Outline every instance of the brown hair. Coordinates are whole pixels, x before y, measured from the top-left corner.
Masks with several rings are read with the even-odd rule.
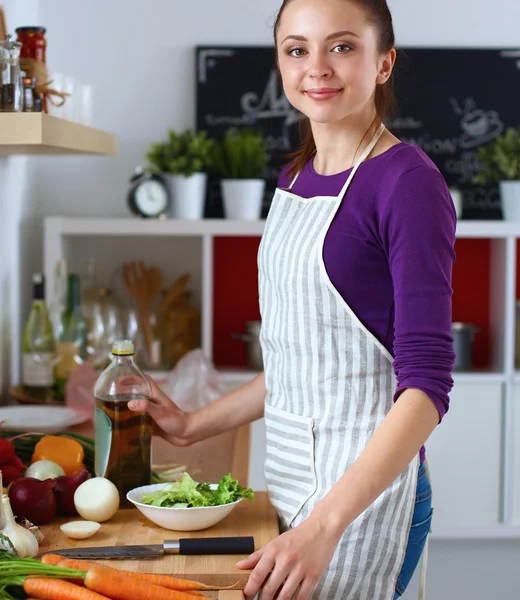
[[[392,17],[386,0],[348,0],[356,3],[365,9],[369,23],[379,31],[379,52],[384,53],[390,51],[395,45],[395,38]],[[303,142],[298,150],[288,156],[291,160],[288,171],[288,176],[293,177],[304,168],[315,152],[316,148],[309,120],[301,114],[300,127],[300,135]],[[397,110],[397,106],[394,91],[394,77],[393,72],[389,79],[383,84],[378,84],[376,88],[375,105],[378,118],[382,121],[388,116],[394,114]],[[277,35],[284,10],[292,0],[283,0],[274,24],[274,30],[275,46],[277,46]]]

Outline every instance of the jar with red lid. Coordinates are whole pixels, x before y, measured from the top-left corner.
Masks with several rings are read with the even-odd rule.
[[[47,44],[45,36],[46,30],[44,27],[34,26],[16,27],[17,41],[22,44],[21,54],[21,58],[30,58],[45,63],[46,61],[46,48]]]

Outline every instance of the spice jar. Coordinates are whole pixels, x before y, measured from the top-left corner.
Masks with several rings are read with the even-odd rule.
[[[25,27],[20,27],[15,30],[17,34],[17,41],[22,44],[21,55],[20,53],[21,58],[30,58],[45,63],[46,61],[46,47],[47,45],[45,37],[46,30],[44,27],[34,26],[29,26]]]
[[[36,90],[36,77],[25,76],[23,79],[23,112],[41,112],[42,108],[41,96]]]

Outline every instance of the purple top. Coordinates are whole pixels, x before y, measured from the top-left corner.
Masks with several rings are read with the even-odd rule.
[[[453,385],[451,373],[455,357],[451,335],[452,305],[451,275],[455,254],[456,213],[447,185],[436,166],[420,148],[406,143],[399,143],[380,155],[366,161],[360,166],[330,227],[324,243],[324,263],[332,283],[366,328],[381,342],[394,358],[393,365],[397,380],[395,399],[407,388],[417,388],[426,393],[438,409],[440,422],[448,409],[450,391]],[[320,195],[338,196],[351,171],[328,176],[316,174],[311,159],[301,172],[292,189],[295,194],[307,198]],[[287,189],[291,183],[284,169],[280,177],[279,186]],[[421,461],[425,457],[421,449]]]

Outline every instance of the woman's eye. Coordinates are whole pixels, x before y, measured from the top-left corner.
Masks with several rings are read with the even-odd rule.
[[[338,44],[338,45],[334,47],[333,51],[336,53],[341,53],[341,54],[350,52],[351,51],[351,47],[346,44]]]
[[[289,49],[288,54],[291,56],[296,57],[300,57],[304,55],[304,50],[300,47],[295,47],[297,48],[293,48]]]

